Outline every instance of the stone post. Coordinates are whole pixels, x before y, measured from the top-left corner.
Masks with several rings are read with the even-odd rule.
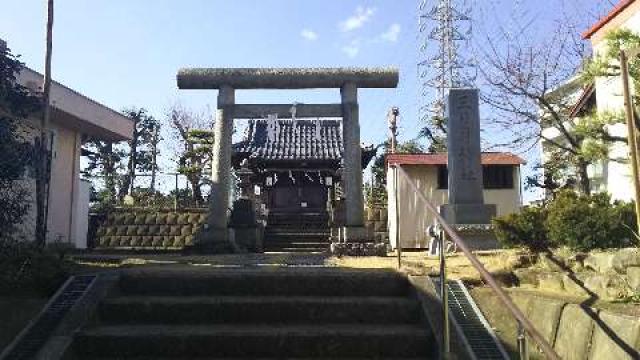
[[[221,86],[218,94],[216,120],[214,127],[214,141],[213,150],[211,194],[209,199],[210,213],[208,224],[214,232],[225,229],[219,233],[227,233],[228,215],[227,211],[229,207],[232,145],[233,119],[232,108],[235,102],[235,94],[234,89],[228,86]]]
[[[359,119],[359,108],[357,100],[357,87],[355,83],[351,82],[347,82],[341,88],[341,94],[343,113],[343,134],[344,152],[343,180],[345,196],[345,217],[347,229],[347,238],[349,233],[349,228],[363,228],[364,222],[364,208],[362,182],[360,134]]]

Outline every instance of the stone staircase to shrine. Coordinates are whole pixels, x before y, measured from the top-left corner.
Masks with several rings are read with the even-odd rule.
[[[414,290],[405,276],[388,270],[362,270],[329,268],[229,269],[176,268],[172,269],[130,270],[122,275],[116,289],[99,304],[95,318],[76,334],[65,359],[301,359],[437,359],[437,344]]]
[[[326,212],[319,213],[273,213],[269,214],[265,231],[264,248],[266,252],[324,252],[329,250],[330,242],[330,231],[328,225],[329,218]]]

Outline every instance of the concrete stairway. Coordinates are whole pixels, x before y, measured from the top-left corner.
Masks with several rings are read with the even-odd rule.
[[[279,213],[273,213],[269,215],[265,232],[265,239],[264,243],[265,251],[270,252],[321,252],[328,251],[330,245],[329,240],[328,216],[325,211],[324,213],[303,213],[299,214]]]
[[[322,268],[203,270],[188,269],[133,271],[122,275],[116,295],[103,300],[98,309],[95,321],[75,336],[68,359],[153,359],[163,358],[218,359],[292,359],[296,358],[317,359],[436,359],[437,351],[432,332],[406,278],[391,271],[360,271]]]

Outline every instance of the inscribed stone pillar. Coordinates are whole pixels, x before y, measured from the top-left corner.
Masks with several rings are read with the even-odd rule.
[[[483,192],[483,178],[481,160],[480,131],[478,89],[450,89],[447,101],[447,133],[449,189],[449,203],[442,206],[440,210],[447,221],[454,224],[488,224],[496,212],[496,205],[484,205]]]
[[[357,88],[355,83],[349,82],[343,85],[341,89],[341,94],[343,113],[343,133],[344,153],[343,179],[346,206],[345,213],[346,227],[362,227],[364,223],[364,205],[363,200],[361,154],[359,118],[359,109],[357,99]]]
[[[232,145],[233,120],[232,108],[235,102],[235,94],[234,89],[228,86],[223,86],[219,89],[217,105],[216,121],[214,125],[214,136],[212,170],[212,180],[210,200],[210,214],[208,223],[212,230],[227,229],[228,217],[227,211],[229,207]]]

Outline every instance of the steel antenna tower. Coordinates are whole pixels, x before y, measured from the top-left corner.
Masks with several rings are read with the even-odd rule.
[[[431,119],[444,119],[445,99],[448,89],[473,86],[477,75],[476,64],[471,48],[472,22],[471,14],[472,8],[471,0],[419,0],[419,28],[421,60],[418,64],[418,71],[422,88],[420,115],[422,122]],[[433,94],[435,89],[435,99],[428,101],[430,93]],[[439,126],[444,132],[444,125]]]

